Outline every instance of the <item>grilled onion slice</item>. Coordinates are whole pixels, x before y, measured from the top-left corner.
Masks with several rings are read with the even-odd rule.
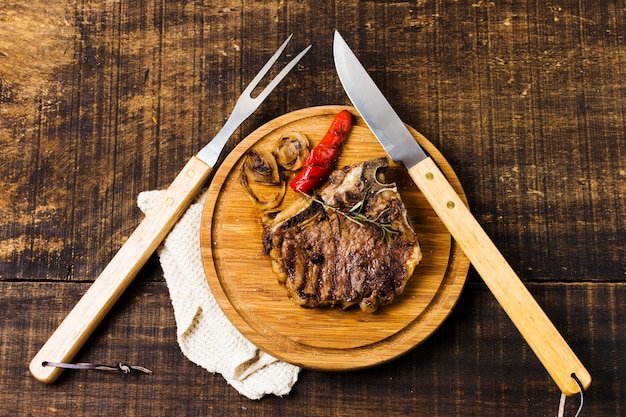
[[[286,192],[286,182],[279,171],[276,161],[271,153],[261,150],[250,150],[244,156],[244,160],[241,166],[240,179],[240,184],[251,198],[256,209],[263,211],[272,209],[280,205]],[[252,186],[249,181],[253,182]]]
[[[249,150],[244,157],[242,168],[242,172],[245,172],[251,179],[260,184],[273,185],[278,185],[281,180],[281,178],[275,158],[269,152],[262,150]]]
[[[303,133],[297,132],[289,132],[281,137],[276,143],[273,153],[277,163],[286,170],[293,171],[300,169],[303,165],[305,159],[309,151],[309,142],[307,137]]]

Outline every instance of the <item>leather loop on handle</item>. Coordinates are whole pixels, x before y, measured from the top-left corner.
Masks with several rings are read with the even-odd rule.
[[[486,284],[563,393],[567,395],[579,395],[580,388],[573,378],[574,374],[586,390],[590,386],[591,376],[573,352],[533,297],[448,182],[431,158],[427,158],[409,169],[409,174],[445,225]]]
[[[38,380],[45,383],[53,383],[62,372],[62,368],[44,366],[44,362],[70,362],[150,257],[189,205],[214,169],[194,156],[188,162],[166,191],[82,297],[32,360],[29,367],[31,374]]]

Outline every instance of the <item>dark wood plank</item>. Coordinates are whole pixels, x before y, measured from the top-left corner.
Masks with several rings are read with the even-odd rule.
[[[22,18],[2,17],[10,24],[15,46],[3,35],[0,62],[3,152],[0,167],[8,194],[2,205],[1,278],[91,280],[101,270],[142,217],[133,203],[139,191],[166,186],[188,158],[220,128],[237,96],[279,42],[292,32],[297,34],[288,55],[310,42],[316,45],[300,67],[235,136],[240,137],[269,119],[290,110],[313,105],[348,102],[335,75],[331,55],[331,30],[339,27],[404,119],[438,144],[460,175],[475,214],[526,280],[558,280],[564,274],[574,280],[614,280],[623,276],[625,206],[620,199],[625,169],[623,46],[624,21],[618,2],[597,2],[587,7],[571,1],[557,6],[520,2],[462,4],[456,3],[362,2],[333,5],[267,3],[211,5],[172,2],[165,5],[130,2],[93,4],[63,3],[48,9],[33,1],[27,6],[9,3]],[[31,46],[31,26],[38,21],[43,44]],[[43,63],[25,68],[29,60]]]
[[[268,397],[258,401],[250,401],[241,396],[218,375],[212,375],[191,363],[181,355],[175,340],[175,326],[166,286],[162,283],[135,282],[76,360],[116,364],[120,360],[154,369],[153,376],[67,371],[55,385],[41,384],[28,376],[27,364],[52,329],[86,288],[86,284],[56,283],[0,283],[4,310],[23,312],[0,323],[4,367],[0,368],[0,415],[50,415],[54,409],[58,414],[89,415],[277,415],[346,416],[375,415],[382,411],[391,416],[420,415],[471,415],[492,416],[511,415],[528,416],[556,414],[559,396],[558,389],[484,287],[472,284],[467,287],[456,309],[440,329],[415,350],[394,362],[365,371],[338,373],[303,371],[291,394],[282,398]],[[626,395],[626,386],[620,377],[622,340],[616,336],[625,325],[626,307],[618,301],[626,297],[626,286],[619,284],[531,285],[532,291],[592,372],[595,381],[585,397],[585,415],[620,415],[620,399]],[[574,408],[577,401],[568,402]]]

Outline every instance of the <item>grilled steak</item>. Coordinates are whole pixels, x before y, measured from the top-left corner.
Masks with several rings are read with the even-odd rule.
[[[264,230],[263,237],[264,251],[270,255],[273,267],[281,283],[285,284],[289,295],[298,305],[309,307],[320,307],[325,306],[346,308],[358,303],[364,312],[373,312],[380,306],[392,302],[395,296],[401,294],[407,282],[421,258],[421,252],[416,235],[409,222],[406,210],[395,185],[384,183],[384,173],[388,167],[388,160],[383,157],[334,171],[325,186],[311,198],[303,197],[282,211],[264,216],[263,221]]]

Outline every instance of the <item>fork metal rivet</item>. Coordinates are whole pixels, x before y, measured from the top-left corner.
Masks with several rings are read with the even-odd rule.
[[[425,174],[425,178],[428,180],[432,180],[434,179],[434,175],[430,172],[429,172]]]
[[[165,204],[168,206],[172,206],[174,202],[174,199],[170,197],[168,199],[167,197]]]
[[[189,169],[186,174],[187,176],[187,177],[191,178],[195,175],[195,171],[193,169]]]
[[[448,201],[447,204],[447,208],[449,209],[453,209],[455,207],[455,203],[452,201]]]

